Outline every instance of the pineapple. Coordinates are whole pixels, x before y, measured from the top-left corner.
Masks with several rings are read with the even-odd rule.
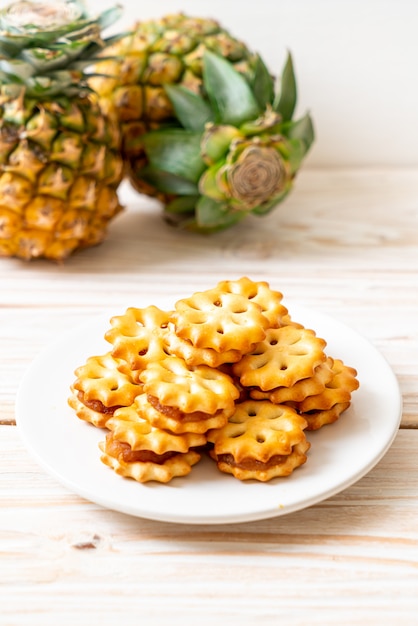
[[[236,70],[246,75],[252,75],[255,57],[242,42],[233,37],[214,19],[194,17],[179,13],[157,19],[137,23],[130,33],[114,44],[106,53],[108,59],[95,66],[97,76],[90,81],[90,85],[101,97],[103,104],[116,108],[122,132],[122,151],[126,167],[126,173],[132,185],[137,191],[153,195],[155,189],[146,183],[141,173],[146,160],[143,151],[142,136],[146,131],[175,122],[173,106],[165,88],[166,84],[180,84],[199,94],[202,89],[202,58],[205,50],[210,50],[228,59]]]
[[[109,9],[96,18],[90,17],[78,0],[42,0],[38,2],[19,0],[0,11],[0,255],[29,259],[40,257],[61,261],[76,249],[97,244],[103,240],[108,222],[121,210],[117,190],[123,175],[123,163],[120,154],[120,128],[111,111],[103,112],[96,94],[88,87],[86,69],[92,62],[92,58],[108,44],[113,44],[116,38],[102,40],[101,31],[119,17],[119,7]]]
[[[222,230],[234,225],[249,214],[265,215],[284,199],[292,188],[295,176],[314,139],[313,124],[309,113],[297,120],[293,120],[297,97],[296,81],[291,54],[286,60],[278,90],[261,57],[257,57],[252,78],[248,79],[237,71],[228,60],[206,50],[203,56],[203,97],[181,85],[166,85],[166,91],[181,127],[162,128],[148,132],[141,138],[148,164],[138,173],[147,183],[156,187],[165,199],[165,216],[169,222],[194,231],[211,232]]]

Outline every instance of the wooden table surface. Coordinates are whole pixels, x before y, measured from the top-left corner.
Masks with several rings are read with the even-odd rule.
[[[61,266],[44,261],[29,263],[1,258],[0,262],[0,626],[147,625],[217,623],[248,625],[393,624],[394,620],[410,625],[418,623],[418,173],[417,169],[326,170],[306,169],[300,173],[294,193],[267,218],[250,220],[229,231],[208,238],[176,231],[163,223],[158,205],[135,195],[126,184],[120,192],[127,209],[112,223],[106,243],[77,254]],[[310,508],[267,520],[229,525],[184,525],[143,519],[108,510],[75,495],[40,467],[22,442],[15,423],[14,402],[21,378],[35,356],[65,331],[106,311],[120,312],[146,298],[150,303],[162,294],[173,300],[215,285],[221,279],[245,276],[267,281],[284,295],[287,306],[296,303],[329,314],[352,327],[378,348],[396,374],[403,397],[402,424],[391,448],[377,465],[353,486]]]

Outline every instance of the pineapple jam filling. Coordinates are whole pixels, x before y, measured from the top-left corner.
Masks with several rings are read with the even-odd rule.
[[[182,420],[183,413],[176,407],[169,406],[161,404],[157,397],[148,394],[147,397],[148,401],[153,407],[155,409],[168,417],[178,420]]]
[[[117,408],[122,408],[122,405],[116,405],[107,407],[99,400],[93,399],[95,400],[86,400],[84,392],[80,391],[77,393],[78,400],[88,408],[98,413],[109,415],[113,415]]]
[[[121,458],[126,463],[143,462],[141,463],[149,462],[158,464],[162,464],[169,459],[179,454],[178,452],[170,451],[162,454],[158,454],[149,450],[145,450],[133,451],[130,445],[124,442],[116,441],[110,433],[107,437],[106,446],[106,450],[109,455],[115,458]]]
[[[188,414],[182,412],[179,408],[171,406],[161,404],[158,399],[158,398],[149,394],[148,393],[147,398],[152,407],[164,415],[175,420],[185,422],[193,422],[208,419],[209,415],[205,413],[201,412],[195,412]]]
[[[267,462],[263,462],[255,459],[249,458],[243,458],[240,462],[236,462],[232,454],[219,454],[217,458],[219,462],[223,462],[232,467],[235,467],[243,470],[247,470],[251,471],[256,470],[266,470],[281,464],[285,462],[289,458],[285,455],[273,455]]]
[[[28,30],[53,30],[71,23],[79,18],[83,12],[81,7],[77,6],[75,2],[67,2],[59,0],[44,0],[38,3],[22,0],[9,7],[6,13],[8,26],[28,32]]]

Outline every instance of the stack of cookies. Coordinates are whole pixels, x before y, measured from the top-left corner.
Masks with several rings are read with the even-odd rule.
[[[242,480],[253,479],[263,481],[288,475],[306,462],[310,445],[305,433],[336,421],[350,404],[352,392],[359,387],[356,370],[326,353],[326,342],[312,330],[293,320],[282,302],[283,296],[263,281],[256,282],[244,277],[237,280],[220,281],[216,287],[177,301],[172,311],[163,311],[153,305],[143,308],[128,308],[124,314],[112,318],[105,338],[113,347],[106,355],[90,357],[85,364],[77,368],[68,402],[79,418],[105,430],[105,439],[100,444],[102,462],[119,474],[143,482],[151,481],[168,482],[174,477],[188,475],[204,453],[215,461],[219,470]]]

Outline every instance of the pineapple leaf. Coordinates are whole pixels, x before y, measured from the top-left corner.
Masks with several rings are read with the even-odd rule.
[[[107,9],[100,14],[97,21],[101,30],[105,29],[116,21],[122,16],[123,10],[123,6],[118,4],[114,6]]]
[[[56,22],[48,22],[49,15],[43,25],[41,19],[36,24],[15,22],[8,12],[12,5],[0,11],[0,47],[3,54],[15,55],[21,50],[26,50],[32,48],[49,48],[55,45],[65,47],[72,41],[85,45],[92,41],[97,42],[100,48],[111,43],[113,39],[117,39],[123,36],[123,32],[104,40],[100,37],[100,32],[115,22],[122,14],[122,5],[116,5],[104,11],[96,17],[90,17],[86,14],[83,3],[79,3],[79,13],[73,15],[73,21],[60,21],[60,17]],[[57,11],[59,16],[59,7],[54,7]]]
[[[12,97],[17,97],[21,90],[21,88],[25,83],[19,76],[5,72],[0,69],[0,82],[7,85],[8,94]]]
[[[177,197],[166,205],[165,204],[164,211],[172,214],[191,213],[192,214],[199,197],[198,195],[189,195],[185,196],[179,196]]]
[[[46,73],[54,69],[74,67],[71,65],[73,59],[79,60],[84,58],[83,52],[90,48],[89,44],[76,42],[65,45],[52,45],[49,49],[41,48],[31,48],[22,50],[17,58],[21,59],[33,66],[37,73]],[[91,63],[91,59],[89,58],[84,61],[86,68]]]
[[[17,53],[20,49],[31,47],[46,47],[56,40],[56,33],[46,33],[27,35],[16,34],[11,30],[2,30],[0,37],[0,44],[2,51],[5,50],[12,55]]]
[[[276,98],[273,106],[275,111],[281,114],[284,121],[291,120],[296,106],[297,98],[297,87],[292,58],[289,52],[287,58],[281,77],[281,88],[279,93]]]
[[[79,82],[75,82],[70,72],[64,71],[59,71],[47,76],[34,76],[25,81],[26,93],[31,96],[39,98],[55,96],[64,92],[69,96],[83,91],[88,91],[87,86],[82,86]]]
[[[146,166],[141,171],[141,178],[146,182],[150,184],[161,192],[169,194],[178,194],[184,196],[197,197],[198,191],[196,184],[170,173],[159,170]]]
[[[224,191],[220,189],[218,182],[217,177],[219,170],[223,168],[223,162],[221,162],[211,166],[204,172],[199,182],[199,188],[202,194],[214,200],[219,203],[225,201],[225,195]]]
[[[64,52],[59,50],[52,51],[36,48],[31,48],[27,49],[24,49],[19,56],[37,71],[46,71],[51,68],[54,69],[63,65],[68,64],[68,59]]]
[[[203,132],[206,123],[213,120],[213,113],[208,103],[201,97],[184,87],[179,85],[166,85],[165,89],[175,111],[177,117],[182,126],[188,130]]]
[[[227,204],[220,203],[210,198],[201,195],[196,205],[196,218],[198,226],[202,228],[209,229],[221,230],[229,227],[241,220],[245,216],[245,212],[229,212]]]
[[[210,102],[215,114],[215,122],[223,124],[229,124],[238,126],[248,120],[256,118],[260,113],[260,108],[248,82],[242,75],[235,70],[231,63],[219,56],[206,50],[203,59],[203,75],[204,83]]]
[[[149,132],[141,138],[143,144],[149,161],[152,168],[173,174],[196,184],[206,167],[200,155],[200,144],[201,134],[186,130],[174,128],[168,128]]]
[[[19,77],[20,81],[25,81],[34,75],[35,71],[31,64],[21,60],[14,59],[10,60],[0,60],[0,70],[3,74],[11,76]]]
[[[264,110],[268,104],[272,104],[274,100],[274,80],[271,75],[262,58],[257,54],[255,63],[253,83],[253,88],[254,94],[261,109]]]
[[[288,161],[292,175],[298,171],[305,156],[307,151],[306,146],[303,140],[294,138],[295,139],[289,139],[290,151]]]
[[[306,114],[304,117],[294,122],[289,124],[284,130],[284,134],[290,139],[296,139],[301,140],[304,144],[306,149],[305,154],[309,150],[315,138],[315,133],[314,129],[313,122],[309,114]]]
[[[25,38],[14,38],[9,34],[5,35],[3,31],[0,35],[0,43],[1,53],[3,57],[13,57],[19,52],[21,48],[25,46],[26,42]]]

